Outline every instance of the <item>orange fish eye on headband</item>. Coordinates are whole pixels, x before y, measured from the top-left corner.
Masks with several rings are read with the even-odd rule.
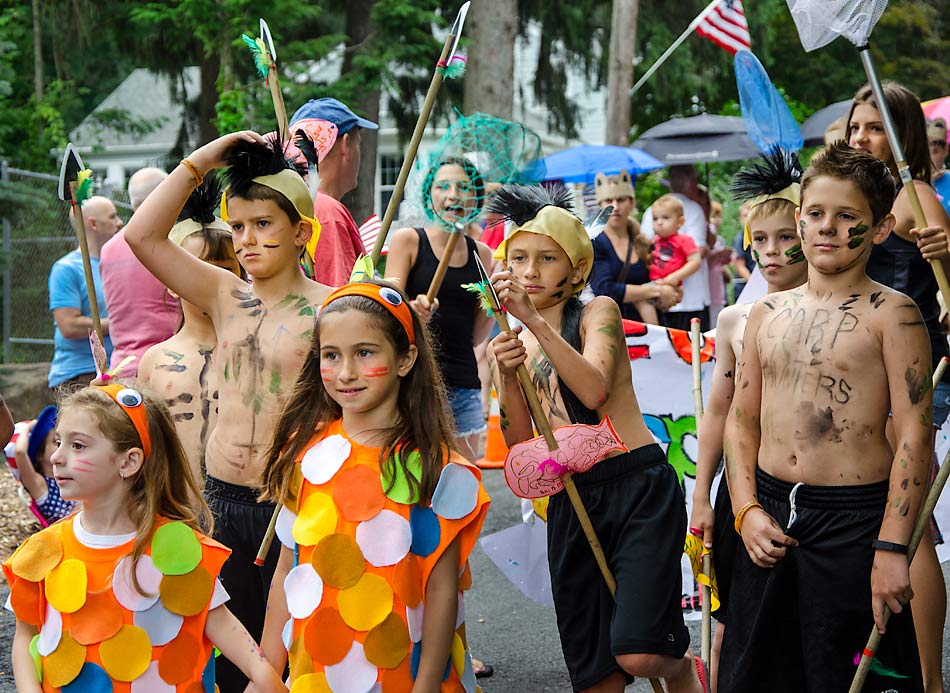
[[[369,283],[350,283],[342,286],[331,293],[321,306],[321,311],[334,300],[347,296],[361,296],[372,300],[390,312],[402,326],[406,332],[410,345],[415,345],[415,337],[412,316],[409,308],[398,291],[392,288]]]
[[[147,414],[143,396],[138,391],[116,383],[101,385],[93,386],[109,395],[126,414],[133,424],[142,443],[142,448],[146,459],[150,456],[151,448],[151,441],[149,433]]]

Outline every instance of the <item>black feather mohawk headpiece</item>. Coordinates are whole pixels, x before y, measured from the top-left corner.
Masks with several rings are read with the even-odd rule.
[[[568,189],[560,186],[553,188],[541,186],[529,186],[510,184],[502,187],[491,196],[486,206],[485,211],[490,214],[495,214],[513,222],[516,226],[521,226],[538,214],[544,206],[552,206],[560,208],[573,214],[573,195]]]
[[[763,197],[774,196],[793,185],[800,183],[803,169],[796,153],[774,146],[758,161],[738,171],[734,176],[730,190],[735,198],[742,201]]]
[[[315,198],[319,185],[319,172],[318,168],[319,160],[319,155],[315,143],[303,128],[296,130],[293,137],[294,143],[305,159],[307,163],[308,179],[308,185],[311,196]]]
[[[202,184],[195,189],[186,201],[176,221],[182,221],[190,219],[200,224],[212,223],[216,218],[216,212],[221,200],[222,187],[214,171],[205,176]]]

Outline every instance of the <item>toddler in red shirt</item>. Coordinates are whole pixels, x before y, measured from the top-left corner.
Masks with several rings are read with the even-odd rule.
[[[654,235],[652,257],[649,273],[651,281],[661,281],[672,286],[679,286],[685,278],[695,273],[700,269],[702,258],[692,238],[677,233],[685,222],[683,206],[680,200],[668,193],[655,201],[652,207]]]

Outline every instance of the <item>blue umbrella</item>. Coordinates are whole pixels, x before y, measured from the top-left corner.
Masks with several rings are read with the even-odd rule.
[[[622,170],[628,170],[632,177],[645,172],[662,168],[663,164],[651,155],[637,148],[608,145],[580,145],[557,152],[541,160],[546,167],[545,180],[561,179],[566,183],[584,183],[593,184],[597,173],[615,174]]]

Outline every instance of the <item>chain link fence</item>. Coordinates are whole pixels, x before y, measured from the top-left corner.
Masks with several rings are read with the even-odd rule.
[[[0,282],[2,289],[0,304],[0,322],[2,326],[2,363],[22,363],[51,361],[53,353],[54,321],[49,307],[48,277],[52,264],[79,245],[69,221],[69,206],[57,198],[57,176],[9,167],[5,161],[0,161],[0,216],[2,220],[2,243],[0,247]],[[101,190],[97,193],[112,198],[121,216],[126,219],[132,213],[125,189]]]

